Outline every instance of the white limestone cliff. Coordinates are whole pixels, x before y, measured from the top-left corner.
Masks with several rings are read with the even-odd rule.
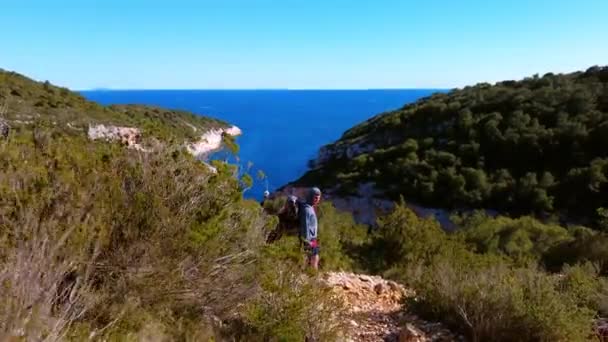
[[[214,129],[210,130],[201,135],[199,139],[195,142],[186,144],[187,151],[198,159],[202,159],[206,158],[209,154],[221,148],[222,142],[223,134],[227,134],[231,136],[238,136],[242,134],[242,130],[236,126],[232,126],[228,128]]]

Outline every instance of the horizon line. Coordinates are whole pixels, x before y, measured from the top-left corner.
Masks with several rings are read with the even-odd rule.
[[[384,88],[380,87],[376,88],[113,88],[99,87],[97,88],[72,89],[70,90],[78,92],[97,91],[364,91],[387,90],[449,90],[456,89],[459,87],[390,87]]]

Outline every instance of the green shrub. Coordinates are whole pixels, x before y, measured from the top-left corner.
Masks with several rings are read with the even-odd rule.
[[[228,166],[214,174],[187,154],[169,149],[151,154],[128,150],[116,144],[96,143],[77,135],[68,135],[59,130],[41,128],[34,131],[23,130],[9,142],[0,145],[0,278],[4,290],[0,292],[0,299],[5,305],[0,310],[0,333],[24,332],[33,339],[43,334],[61,336],[67,333],[76,336],[93,333],[100,338],[118,339],[122,336],[135,336],[151,325],[171,338],[197,336],[210,316],[225,317],[234,313],[235,306],[256,293],[256,285],[252,266],[257,260],[257,252],[264,242],[264,235],[273,221],[261,212],[257,203],[243,200],[237,181]],[[55,289],[72,288],[74,303],[65,307],[57,307]]]
[[[313,341],[336,341],[343,333],[344,326],[339,318],[343,309],[342,304],[332,293],[330,288],[322,286],[315,275],[303,273],[303,265],[301,257],[297,252],[297,240],[292,237],[287,237],[269,246],[262,256],[264,261],[260,263],[257,272],[260,276],[259,281],[261,291],[248,302],[245,314],[245,321],[247,325],[247,332],[242,336],[243,340],[276,341],[303,341],[308,338]]]
[[[337,270],[346,270],[350,271],[355,270],[362,271],[361,256],[358,252],[358,247],[365,243],[368,239],[365,227],[355,222],[351,214],[338,211],[330,202],[324,202],[319,205],[318,213],[320,250],[320,266],[324,271]]]
[[[595,264],[602,275],[608,274],[608,233],[602,232],[598,232],[582,227],[578,227],[571,232],[572,237],[552,247],[544,253],[542,260],[547,269],[557,272],[566,264],[572,265],[587,261]]]
[[[579,306],[585,307],[607,314],[608,310],[606,299],[608,294],[608,282],[606,278],[599,276],[598,267],[589,262],[585,262],[573,266],[565,265],[560,274],[560,280],[559,284],[561,291],[570,293],[575,299]]]
[[[388,277],[393,273],[400,273],[403,269],[413,265],[428,265],[437,260],[455,258],[471,258],[471,254],[456,236],[451,236],[445,233],[434,218],[421,218],[408,208],[402,199],[389,214],[378,219],[378,225],[368,245],[367,253],[371,259],[372,269],[376,272],[384,272]]]
[[[507,256],[516,264],[521,266],[531,263],[538,263],[549,249],[565,241],[569,241],[571,237],[567,229],[560,226],[542,223],[531,217],[521,217],[516,219],[505,217],[490,218],[473,215],[470,220],[463,221],[457,233],[475,252],[483,254],[491,253]]]
[[[408,278],[413,279],[418,296],[418,300],[412,304],[415,309],[427,317],[443,320],[454,328],[463,331],[474,341],[585,341],[591,333],[591,323],[596,311],[582,304],[581,296],[587,298],[588,294],[569,286],[562,286],[556,276],[548,275],[536,268],[521,268],[513,269],[505,264],[497,264],[487,267],[460,264],[457,260],[441,260],[429,266],[419,268],[415,271],[407,273]]]
[[[384,258],[381,264],[385,274],[403,282],[415,289],[417,297],[408,305],[424,317],[443,321],[456,330],[460,330],[474,341],[570,341],[585,340],[591,332],[591,323],[600,302],[603,286],[598,277],[580,267],[567,269],[564,276],[548,274],[534,264],[524,267],[520,266],[522,259],[513,258],[502,252],[479,254],[469,249],[462,234],[447,235],[435,221],[418,217],[402,202],[388,215],[379,221],[378,233],[373,242]],[[528,229],[538,227],[539,223],[483,219],[481,228],[469,227],[492,235],[515,222]],[[532,243],[539,246],[539,240]]]

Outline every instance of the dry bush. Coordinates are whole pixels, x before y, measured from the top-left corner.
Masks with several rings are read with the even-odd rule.
[[[388,274],[406,283],[417,291],[417,296],[408,306],[424,317],[445,322],[456,330],[460,330],[473,341],[583,341],[592,333],[592,321],[596,312],[597,295],[601,287],[598,281],[582,272],[572,272],[561,282],[559,276],[548,273],[536,266],[518,266],[509,258],[494,253],[478,254],[470,250],[457,235],[450,235],[441,230],[433,220],[419,218],[401,202],[392,213],[381,220],[376,244],[383,249],[384,262]]]
[[[81,138],[47,130],[23,133],[0,148],[0,266],[5,295],[11,297],[10,305],[3,306],[2,328],[8,333],[25,334],[29,340],[45,335],[50,339],[67,334],[74,339],[92,338],[111,339],[132,336],[152,325],[172,339],[182,339],[206,333],[209,320],[217,316],[223,318],[255,291],[251,267],[271,222],[254,202],[243,201],[237,180],[232,177],[230,167],[215,174],[189,156],[177,150],[145,154],[127,150],[116,145],[93,143]],[[65,278],[75,278],[71,302],[60,311],[51,310],[56,303],[53,295]],[[29,331],[21,326],[27,322]]]
[[[536,269],[511,269],[507,266],[498,264],[490,267],[477,267],[470,265],[459,265],[457,261],[441,261],[432,266],[419,268],[416,276],[413,271],[409,276],[416,279],[416,287],[419,297],[413,306],[419,312],[434,318],[440,318],[453,327],[466,332],[472,341],[584,341],[591,333],[591,325],[594,311],[582,305],[573,293],[566,291],[561,287],[557,277],[549,275]]]
[[[240,336],[242,340],[261,341],[336,341],[344,336],[345,326],[342,318],[345,310],[344,304],[329,287],[323,285],[315,272],[304,272],[301,258],[296,249],[297,241],[292,238],[285,238],[281,241],[268,247],[263,253],[264,260],[259,263],[257,268],[259,291],[248,301],[243,319],[246,325]]]
[[[90,273],[93,254],[85,250],[79,252],[73,251],[69,257],[63,254],[63,250],[74,229],[69,229],[59,234],[52,233],[58,227],[49,222],[41,224],[40,217],[30,207],[20,209],[26,222],[18,226],[2,226],[2,234],[19,235],[27,238],[13,240],[10,244],[5,238],[0,265],[0,282],[2,289],[0,293],[0,338],[24,337],[28,340],[47,341],[62,340],[75,322],[79,320],[96,305],[96,297],[92,291]],[[95,246],[89,246],[94,250]]]

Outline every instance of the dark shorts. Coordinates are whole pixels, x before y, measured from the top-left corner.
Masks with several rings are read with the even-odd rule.
[[[318,240],[312,240],[311,242],[311,246],[308,246],[304,249],[306,250],[309,257],[319,255],[319,247]]]

